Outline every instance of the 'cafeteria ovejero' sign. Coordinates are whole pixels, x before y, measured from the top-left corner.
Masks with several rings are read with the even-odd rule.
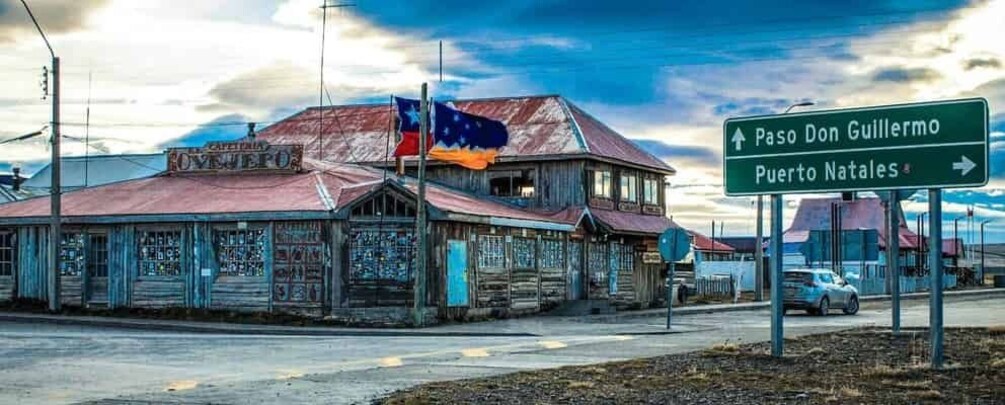
[[[263,141],[239,141],[237,142],[212,142],[201,148],[173,148],[168,150],[168,158],[167,167],[169,173],[196,173],[242,171],[300,172],[303,155],[303,146],[298,144],[294,145],[272,145]]]

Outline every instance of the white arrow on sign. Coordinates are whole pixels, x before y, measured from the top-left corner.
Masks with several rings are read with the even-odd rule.
[[[740,128],[737,129],[731,139],[735,146],[735,150],[739,151],[742,150],[742,142],[746,140]]]
[[[953,170],[961,170],[961,176],[965,176],[972,170],[976,167],[976,164],[965,156],[961,156],[961,162],[953,162],[952,165]]]

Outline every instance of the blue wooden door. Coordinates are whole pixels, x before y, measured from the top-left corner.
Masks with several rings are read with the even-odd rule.
[[[462,240],[449,240],[447,252],[447,305],[450,307],[469,306],[468,267],[467,242]]]
[[[578,300],[584,298],[583,274],[584,270],[583,263],[583,242],[570,242],[569,247],[569,258],[568,281],[569,290],[568,295],[568,300]]]

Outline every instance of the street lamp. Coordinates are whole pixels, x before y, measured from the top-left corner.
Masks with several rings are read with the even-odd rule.
[[[985,237],[984,228],[985,224],[992,222],[994,220],[988,219],[990,220],[985,220],[980,223],[980,241],[981,247],[980,276],[978,280],[979,285],[984,285],[985,254]]]
[[[755,244],[756,248],[755,253],[755,301],[763,301],[763,291],[764,287],[763,272],[763,195],[758,195],[756,205],[756,231]],[[782,114],[788,114],[793,108],[811,106],[815,104],[813,101],[803,101],[791,105],[786,108]],[[772,235],[772,237],[781,237],[781,235]],[[772,286],[772,288],[777,288],[777,286]]]
[[[55,312],[60,310],[60,258],[59,253],[61,238],[61,186],[60,137],[59,133],[60,119],[59,105],[60,101],[59,60],[25,0],[20,0],[46,45],[51,55],[53,83],[52,90],[52,122],[50,127],[52,132],[50,201],[51,207],[50,237],[49,241],[48,258],[50,268],[47,275],[48,291],[48,310]]]
[[[815,105],[815,103],[811,101],[804,101],[802,102],[790,105],[782,114],[786,114],[796,107],[802,107],[811,106]]]

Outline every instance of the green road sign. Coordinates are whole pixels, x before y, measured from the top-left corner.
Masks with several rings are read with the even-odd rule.
[[[817,192],[880,190],[884,189],[974,187],[986,185],[988,178],[988,107],[985,99],[963,99],[938,102],[908,104],[729,119],[724,124],[724,168],[725,192],[728,196]]]

